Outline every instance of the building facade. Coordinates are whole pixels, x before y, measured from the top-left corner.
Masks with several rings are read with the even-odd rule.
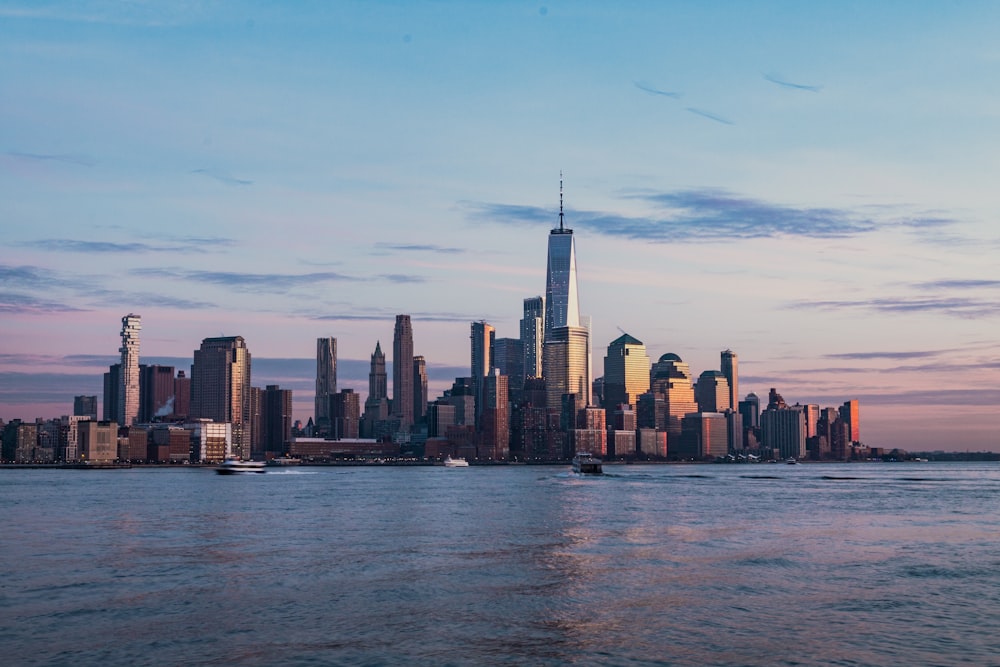
[[[392,415],[394,419],[398,420],[400,430],[407,432],[414,423],[413,407],[414,395],[413,360],[414,354],[412,325],[410,316],[402,314],[396,316],[393,345],[393,378]]]
[[[251,417],[251,355],[242,336],[203,339],[200,349],[194,351],[194,361],[191,372],[191,416],[193,420],[206,419],[216,422],[232,424],[231,435],[234,455],[243,458],[251,457],[252,432]]]
[[[140,411],[140,379],[139,356],[141,321],[140,316],[131,313],[122,318],[120,357],[121,369],[119,379],[118,408],[118,418],[120,424],[128,426],[136,422]]]
[[[332,337],[317,338],[315,391],[314,404],[314,424],[321,432],[329,427],[331,422],[330,409],[330,397],[337,392],[337,339]]]

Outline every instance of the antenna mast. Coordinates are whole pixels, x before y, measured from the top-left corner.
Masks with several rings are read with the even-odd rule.
[[[560,231],[564,231],[564,225],[563,218],[564,220],[563,209],[563,174],[560,169],[560,202],[559,215]]]

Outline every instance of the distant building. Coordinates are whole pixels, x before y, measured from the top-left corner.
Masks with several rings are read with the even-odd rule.
[[[393,345],[393,384],[392,415],[398,421],[400,430],[408,431],[414,423],[413,407],[414,395],[413,360],[414,355],[413,334],[410,315],[396,315]]]
[[[115,461],[118,455],[117,447],[118,435],[118,426],[117,422],[99,421],[84,421],[78,423],[79,451],[81,460],[88,463],[110,463]]]
[[[699,412],[724,412],[729,409],[730,401],[730,387],[724,374],[720,371],[706,370],[699,377],[695,390],[695,396]]]
[[[108,372],[104,373],[103,380],[103,401],[102,420],[119,422],[119,396],[121,389],[121,363],[111,364]]]
[[[726,408],[736,411],[738,410],[739,396],[739,390],[738,355],[730,349],[720,352],[721,362],[721,370],[727,381],[729,390],[728,395],[728,405],[724,406],[720,406],[720,411],[724,412]]]
[[[293,405],[293,390],[282,389],[277,385],[268,385],[262,393],[261,418],[261,449],[260,453],[255,452],[255,457],[265,457],[269,454],[282,455],[288,453],[288,447],[292,437]]]
[[[604,404],[610,414],[621,405],[637,406],[638,396],[650,390],[650,360],[643,343],[628,334],[624,334],[609,344],[604,363]]]
[[[640,427],[652,427],[668,432],[668,445],[673,449],[673,440],[680,437],[683,417],[698,410],[694,395],[689,366],[676,354],[668,353],[661,356],[651,370],[650,376],[651,392],[662,398],[662,407],[657,409],[655,423],[651,425],[644,422],[640,413]]]
[[[840,407],[840,417],[847,425],[850,443],[860,443],[860,431],[859,404],[858,400],[848,400]]]
[[[415,422],[420,423],[424,422],[427,410],[428,400],[428,378],[425,358],[420,355],[413,356],[413,414]]]
[[[177,376],[174,381],[174,416],[178,419],[185,419],[190,415],[191,380],[190,377],[186,377],[185,372],[182,370],[177,372]]]
[[[692,459],[699,460],[723,457],[728,453],[728,426],[725,414],[714,412],[699,412],[686,415],[682,420],[682,434],[679,442],[679,446],[674,452],[680,459]]]
[[[73,415],[76,416],[88,417],[92,420],[97,421],[98,402],[96,395],[90,396],[82,395],[74,397],[74,402]]]
[[[360,431],[360,397],[351,389],[345,389],[331,396],[330,416],[331,420],[331,435],[334,440],[351,439],[358,439]]]
[[[231,424],[232,453],[239,457],[248,458],[252,455],[251,392],[251,355],[242,336],[203,339],[200,350],[195,350],[191,381],[191,417],[196,420],[207,419],[220,423]]]
[[[508,393],[508,377],[500,374],[499,369],[494,369],[491,374],[483,378],[482,388],[483,402],[481,416],[479,458],[500,461],[507,460],[509,451],[510,431],[510,409]]]
[[[173,416],[175,412],[175,370],[173,366],[150,365],[140,365],[140,407],[138,421],[142,424]]]
[[[470,364],[471,370],[470,374],[475,400],[475,423],[477,430],[481,428],[481,415],[485,400],[483,394],[484,379],[489,375],[493,366],[492,354],[495,337],[495,328],[485,321],[471,322],[470,331]]]
[[[317,338],[316,367],[314,409],[315,425],[321,432],[330,427],[331,417],[329,413],[330,407],[330,397],[337,392],[337,339],[332,337]]]
[[[508,377],[509,394],[511,402],[517,402],[521,400],[525,380],[524,361],[525,356],[523,343],[520,339],[512,338],[495,338],[492,352],[493,367],[499,370],[500,374]]]
[[[137,420],[140,410],[140,395],[139,354],[141,322],[140,316],[131,313],[122,318],[120,357],[121,370],[119,379],[118,408],[117,412],[120,424],[128,426],[132,424]]]
[[[365,438],[377,438],[380,431],[379,425],[387,420],[389,415],[389,405],[387,389],[387,377],[384,353],[380,350],[380,342],[377,342],[375,350],[371,356],[369,378],[369,388],[364,410],[361,426],[361,435]]]
[[[523,317],[520,321],[520,339],[522,343],[524,356],[523,367],[525,378],[542,378],[542,368],[544,333],[544,315],[545,311],[544,298],[540,296],[523,299]]]
[[[764,449],[774,451],[779,458],[802,458],[806,452],[806,436],[805,413],[801,407],[790,407],[786,405],[782,407],[770,407],[761,413],[762,445]],[[776,405],[777,401],[772,401],[771,405]]]

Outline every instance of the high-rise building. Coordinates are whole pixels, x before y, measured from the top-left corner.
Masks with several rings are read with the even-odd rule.
[[[524,376],[528,378],[537,378],[542,376],[542,368],[544,333],[544,298],[540,296],[523,299],[523,317],[520,321],[520,339],[523,345],[524,358],[523,362]]]
[[[140,383],[139,356],[141,321],[140,316],[130,313],[122,318],[120,357],[121,368],[118,399],[118,414],[120,419],[119,424],[126,426],[132,425],[137,419],[140,411]]]
[[[139,422],[148,423],[174,414],[175,394],[175,370],[174,366],[149,365],[140,365],[140,400]]]
[[[482,400],[479,458],[490,460],[506,460],[509,452],[510,426],[510,411],[508,393],[508,378],[500,373],[499,369],[493,369],[491,373],[482,379]]]
[[[590,404],[589,341],[589,334],[586,328],[575,326],[563,326],[554,329],[545,344],[543,361],[545,370],[546,408],[558,410],[562,408],[562,395],[571,394],[577,395],[577,403],[584,407]]]
[[[359,396],[351,389],[345,389],[331,396],[330,401],[331,434],[334,439],[355,439],[359,437],[360,431],[359,425],[360,417],[360,403]]]
[[[722,413],[729,409],[731,394],[727,378],[721,371],[708,370],[701,372],[695,388],[695,396],[699,411],[707,413]]]
[[[177,376],[174,381],[174,416],[178,418],[187,418],[190,413],[191,379],[185,375],[185,371],[181,370],[177,372]]]
[[[723,412],[726,407],[733,410],[738,410],[739,395],[738,386],[738,355],[730,349],[720,352],[721,360],[721,371],[727,380],[729,389],[728,396],[728,405],[720,408],[719,412]]]
[[[428,379],[425,358],[421,355],[413,356],[413,374],[414,390],[413,415],[415,422],[422,422],[427,412],[428,398]]]
[[[564,226],[562,180],[560,180],[560,196],[559,227],[551,230],[548,243],[546,283],[543,359],[543,376],[546,382],[547,394],[547,408],[560,409],[562,404],[561,395],[575,393],[584,406],[590,404],[591,381],[589,327],[582,326],[579,310],[575,248],[573,230]]]
[[[97,421],[97,396],[80,395],[74,397],[74,407],[73,416],[83,416],[88,417],[92,420]]]
[[[564,226],[562,180],[560,180],[560,196],[559,227],[551,230],[548,245],[546,282],[544,332],[545,340],[549,340],[557,327],[577,327],[581,326],[577,285],[577,273],[573,230]]]
[[[332,337],[317,338],[316,367],[314,410],[315,424],[322,432],[329,428],[331,419],[330,410],[330,397],[337,392],[337,339]]]
[[[108,372],[103,374],[103,400],[102,421],[113,421],[119,424],[119,396],[121,388],[121,363],[111,364]]]
[[[361,436],[368,438],[378,437],[380,430],[379,424],[387,420],[389,413],[385,356],[380,347],[380,342],[377,342],[375,350],[371,356],[369,378],[369,388],[362,419]]]
[[[282,456],[288,452],[292,434],[292,413],[293,397],[292,390],[282,389],[277,385],[267,385],[261,395],[261,454],[268,452]]]
[[[685,415],[682,419],[682,434],[677,448],[672,452],[682,459],[693,459],[698,460],[723,457],[728,453],[728,428],[726,415],[716,412],[698,412]]]
[[[784,405],[780,407],[770,407],[761,413],[762,446],[777,453],[778,458],[802,458],[806,452],[806,434],[805,413],[801,406],[790,406]]]
[[[493,326],[484,321],[480,321],[471,323],[470,332],[471,368],[471,377],[476,404],[475,411],[475,424],[478,429],[481,425],[481,415],[484,404],[483,390],[484,378],[489,375],[493,366],[492,354],[495,337],[495,330]]]
[[[849,441],[853,443],[860,443],[860,437],[859,402],[855,398],[843,403],[839,410],[841,419],[846,423],[849,436]]]
[[[651,392],[663,398],[662,413],[657,412],[655,428],[668,431],[668,446],[673,454],[674,447],[671,441],[680,436],[682,429],[681,421],[685,415],[697,412],[697,404],[695,400],[689,365],[674,353],[668,353],[661,356],[657,363],[651,368]],[[640,419],[640,426],[649,427],[650,425]]]
[[[410,315],[396,315],[393,345],[393,385],[392,416],[399,421],[399,428],[407,432],[414,422],[413,410],[414,392],[413,363],[413,336]]]
[[[216,422],[232,424],[232,442],[235,455],[248,458],[251,454],[252,433],[251,420],[251,356],[242,336],[205,338],[199,350],[194,350],[194,361],[191,371],[191,417],[195,419],[210,419]]]
[[[493,345],[493,367],[499,370],[500,374],[508,377],[509,393],[510,400],[515,403],[521,400],[523,392],[525,378],[524,367],[524,349],[523,342],[516,338],[495,338]]]
[[[636,406],[639,395],[648,391],[650,387],[650,360],[643,343],[629,334],[624,334],[609,344],[607,354],[604,360],[604,404],[610,416],[621,405]]]

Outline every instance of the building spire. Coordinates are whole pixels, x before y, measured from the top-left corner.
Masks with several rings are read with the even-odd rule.
[[[563,202],[563,174],[560,169],[560,203],[559,214],[560,232],[564,231],[564,225]]]

